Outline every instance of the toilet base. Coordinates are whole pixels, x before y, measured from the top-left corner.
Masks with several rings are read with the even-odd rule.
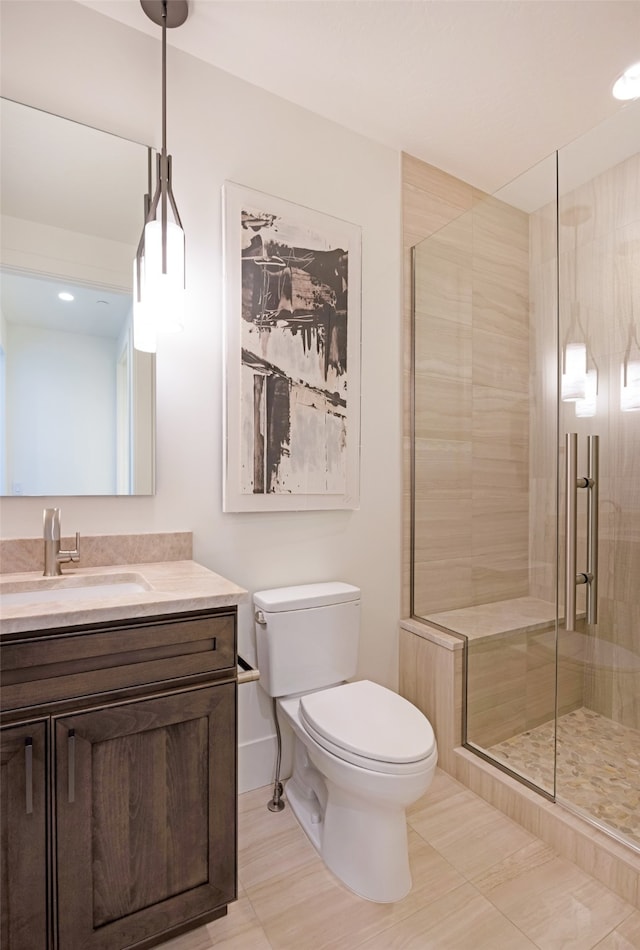
[[[387,903],[402,900],[410,892],[412,884],[409,868],[405,808],[392,808],[368,803],[324,779],[308,762],[303,770],[306,780],[315,773],[316,778],[326,790],[326,808],[308,784],[296,781],[296,773],[285,783],[285,795],[297,820],[329,869],[343,883],[358,896],[376,902]]]

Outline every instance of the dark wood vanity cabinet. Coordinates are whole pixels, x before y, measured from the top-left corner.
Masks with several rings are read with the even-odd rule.
[[[5,950],[16,948],[34,950],[48,947],[47,845],[46,722],[40,721],[0,730],[0,833],[2,841],[2,854],[0,868],[0,946]]]
[[[31,708],[47,714],[32,723],[6,725],[2,730],[2,950],[141,950],[221,915],[236,896],[236,692],[235,609],[74,631],[61,631],[2,642],[3,719],[15,718],[27,709],[6,710],[6,702],[43,699]],[[116,641],[123,650],[109,654]],[[137,685],[131,673],[138,666]],[[176,675],[170,678],[168,662]]]

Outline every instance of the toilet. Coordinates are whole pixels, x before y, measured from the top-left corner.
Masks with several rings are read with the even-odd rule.
[[[427,718],[407,700],[388,689],[368,680],[347,682],[356,673],[360,620],[360,589],[339,581],[259,591],[253,595],[260,684],[268,695],[277,699],[278,719],[283,731],[283,740],[292,739],[292,773],[285,785],[285,796],[298,821],[328,867],[353,892],[374,902],[401,901],[411,890],[405,809],[424,794],[431,782],[437,762],[437,749],[433,730]]]

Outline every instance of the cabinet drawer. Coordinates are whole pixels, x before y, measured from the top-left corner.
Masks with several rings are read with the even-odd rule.
[[[235,670],[235,612],[212,615],[148,621],[132,624],[38,636],[3,644],[1,650],[0,676],[2,709],[6,710],[47,703],[134,686],[174,680],[181,677],[227,669]]]

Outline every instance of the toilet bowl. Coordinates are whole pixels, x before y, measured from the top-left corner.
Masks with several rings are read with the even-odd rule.
[[[285,795],[297,819],[331,871],[356,894],[373,901],[392,902],[403,899],[411,889],[405,809],[424,794],[432,780],[437,760],[437,749],[430,723],[416,708],[391,691],[369,681],[358,681],[296,698],[279,699],[279,712],[295,733],[293,773],[285,785]],[[393,743],[394,728],[402,742]]]
[[[391,902],[403,899],[411,889],[405,809],[424,794],[432,779],[437,761],[436,739],[428,719],[412,704],[389,689],[368,680],[348,681],[355,673],[360,611],[360,591],[355,587],[337,582],[257,592],[254,597],[258,662],[261,672],[261,685],[269,695],[277,699],[278,716],[285,740],[293,743],[292,773],[285,783],[285,796],[305,832],[331,871],[356,894],[373,901]]]

